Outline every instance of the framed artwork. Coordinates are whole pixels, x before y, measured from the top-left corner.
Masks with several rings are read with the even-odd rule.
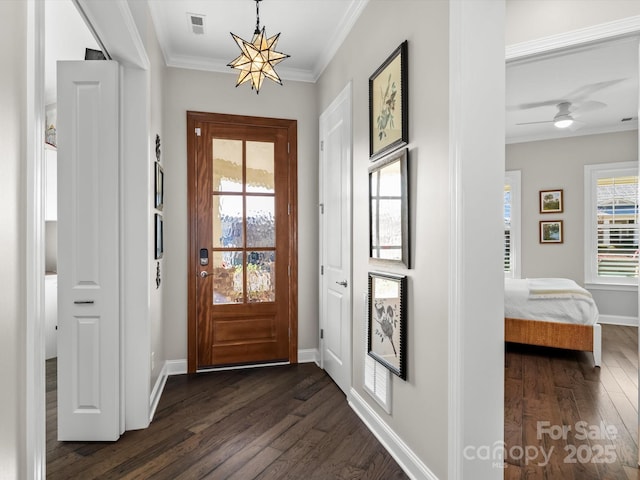
[[[409,227],[408,186],[408,149],[404,148],[396,151],[377,161],[369,167],[369,228],[370,248],[369,255],[372,260],[384,262],[403,264],[406,268],[410,268]]]
[[[375,272],[369,272],[368,282],[368,355],[404,380],[406,380],[406,340],[407,334],[406,301],[407,276]]]
[[[555,220],[551,221],[539,221],[540,235],[540,243],[563,243],[563,220]]]
[[[164,187],[164,176],[163,169],[159,162],[155,162],[155,190],[154,205],[156,209],[161,210],[163,209]]]
[[[544,190],[539,192],[540,198],[539,197],[540,207],[540,213],[563,213],[563,192],[562,188],[557,190]]]
[[[162,215],[156,213],[155,216],[155,259],[159,259],[163,257],[163,219]]]
[[[408,143],[408,43],[406,39],[369,78],[369,124],[370,158],[373,160],[398,147]]]

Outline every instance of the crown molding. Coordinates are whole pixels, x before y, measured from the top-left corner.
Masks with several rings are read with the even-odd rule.
[[[634,16],[593,26],[553,35],[530,41],[509,45],[505,48],[505,57],[507,62],[523,59],[534,55],[596,42],[640,34],[640,16]]]

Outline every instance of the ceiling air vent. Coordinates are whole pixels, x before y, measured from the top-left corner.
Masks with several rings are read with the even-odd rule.
[[[199,35],[204,33],[204,15],[201,15],[188,13],[187,15],[189,22],[190,27],[193,33]]]

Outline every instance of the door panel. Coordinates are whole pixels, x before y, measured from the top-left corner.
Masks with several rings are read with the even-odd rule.
[[[190,349],[195,347],[195,355],[190,354],[189,371],[211,367],[266,362],[292,361],[289,333],[294,322],[290,268],[295,252],[292,237],[295,233],[290,213],[292,200],[290,184],[293,178],[289,150],[291,129],[287,126],[265,124],[259,127],[254,124],[246,125],[214,120],[220,116],[202,113],[199,119],[187,122],[201,133],[193,140],[188,159],[192,164],[190,181],[192,253],[190,288],[196,308],[190,311]],[[202,251],[207,251],[208,262],[201,261]]]
[[[323,206],[321,213],[320,251],[321,259],[320,296],[321,358],[322,366],[344,392],[348,395],[351,384],[351,246],[351,100],[349,85],[320,117],[320,137],[321,141],[320,164],[320,202]]]
[[[58,62],[58,297],[58,440],[82,441],[115,440],[120,436],[120,355],[119,344],[120,328],[119,305],[118,124],[118,66],[115,61],[97,62]]]

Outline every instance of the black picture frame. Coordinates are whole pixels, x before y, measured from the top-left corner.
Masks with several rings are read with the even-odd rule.
[[[404,148],[391,153],[372,164],[369,168],[369,258],[374,262],[403,265],[407,268],[411,268],[410,253],[409,198],[408,161],[409,153],[408,149]]]
[[[164,194],[164,174],[163,169],[159,162],[155,162],[155,169],[154,182],[155,186],[154,203],[154,207],[158,210],[163,210]]]
[[[372,161],[395,149],[408,143],[408,43],[406,39],[369,78],[369,135],[370,157]],[[399,106],[400,112],[398,116],[396,111]]]
[[[154,227],[155,235],[155,259],[162,259],[164,250],[163,245],[163,216],[157,213],[155,215],[155,229]]]
[[[406,298],[407,294],[407,276],[395,274],[378,272],[368,272],[368,318],[367,331],[368,335],[367,354],[405,381],[407,377],[406,359],[407,333]]]

